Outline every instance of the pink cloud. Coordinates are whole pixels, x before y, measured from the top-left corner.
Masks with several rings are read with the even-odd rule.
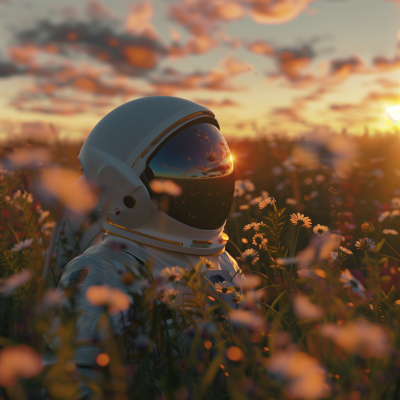
[[[152,39],[156,40],[160,40],[161,38],[157,32],[151,21],[153,14],[153,6],[151,0],[146,0],[132,6],[130,11],[126,19],[125,24],[125,29],[129,32],[136,35],[140,35]]]
[[[88,4],[87,11],[90,17],[95,18],[103,18],[103,17],[111,19],[117,19],[117,17],[112,11],[107,8],[98,0],[90,0]]]
[[[249,0],[246,2],[249,12],[249,13],[253,20],[259,23],[276,24],[280,24],[288,22],[294,19],[307,8],[308,5],[316,0],[277,0],[273,1],[267,0]]]
[[[271,45],[266,42],[266,41],[260,39],[249,43],[245,45],[246,49],[251,52],[256,54],[265,55],[271,56],[274,55],[274,50]]]

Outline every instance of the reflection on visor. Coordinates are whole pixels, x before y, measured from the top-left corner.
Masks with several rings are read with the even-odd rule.
[[[161,145],[148,159],[146,169],[142,175],[143,180],[147,187],[153,199],[160,200],[160,196],[151,191],[148,183],[153,179],[170,179],[182,187],[183,193],[176,197],[164,194],[168,199],[168,209],[162,208],[167,214],[178,221],[197,229],[212,230],[220,228],[226,220],[233,200],[234,186],[234,170],[231,153],[225,140],[217,128],[209,123],[198,123],[184,129]]]

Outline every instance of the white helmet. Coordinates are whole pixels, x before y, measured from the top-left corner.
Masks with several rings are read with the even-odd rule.
[[[107,232],[147,245],[182,253],[201,255],[213,255],[222,253],[229,238],[223,231],[233,199],[235,177],[232,159],[228,145],[219,130],[219,124],[210,110],[193,102],[181,98],[168,96],[152,96],[131,101],[120,106],[108,114],[96,125],[87,138],[78,157],[81,163],[86,180],[100,188],[99,212],[106,215],[103,226]],[[182,194],[154,193],[152,179],[172,181],[182,188]]]

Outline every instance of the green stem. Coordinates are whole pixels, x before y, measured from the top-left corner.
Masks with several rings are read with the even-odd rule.
[[[379,234],[375,232],[375,233],[381,240],[385,240],[384,241],[396,254],[400,256],[400,253],[394,248],[386,241],[386,238],[382,238]]]
[[[299,232],[301,227],[299,224],[299,226],[296,238],[294,247],[293,252],[292,258],[294,258],[296,248],[297,244],[297,239],[298,241]],[[291,263],[289,275],[289,279],[291,275],[291,271],[293,263]]]
[[[23,241],[25,241],[28,231],[30,224],[34,214],[35,214],[35,207],[33,212],[34,213],[32,213],[26,229],[23,239]]]

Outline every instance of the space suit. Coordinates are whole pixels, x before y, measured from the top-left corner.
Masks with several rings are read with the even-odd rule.
[[[63,294],[62,288],[73,286],[76,294],[77,339],[87,339],[98,334],[98,319],[103,309],[88,302],[85,293],[91,285],[107,285],[126,293],[127,289],[121,278],[128,266],[134,270],[153,258],[152,278],[159,277],[163,269],[175,266],[189,270],[190,265],[195,266],[202,256],[216,268],[209,269],[204,262],[200,271],[204,273],[214,291],[216,283],[231,281],[234,276],[243,275],[234,258],[224,250],[229,238],[223,231],[233,199],[235,180],[233,162],[228,145],[219,130],[219,125],[213,113],[205,107],[181,98],[166,96],[153,96],[130,101],[113,110],[96,125],[85,141],[78,157],[81,163],[86,181],[100,190],[98,211],[102,216],[104,235],[98,230],[93,232],[96,239],[85,251],[65,266],[57,290]],[[82,375],[89,375],[100,349],[87,344],[76,351],[74,362]],[[122,333],[121,315],[110,316],[115,334]],[[43,364],[48,365],[55,362],[54,353],[48,352],[43,355]],[[82,383],[81,389],[83,398],[89,396],[92,391]],[[174,305],[179,306],[184,287],[178,287],[178,295]],[[57,343],[48,339],[47,348],[56,347]],[[60,322],[55,317],[55,326]]]

